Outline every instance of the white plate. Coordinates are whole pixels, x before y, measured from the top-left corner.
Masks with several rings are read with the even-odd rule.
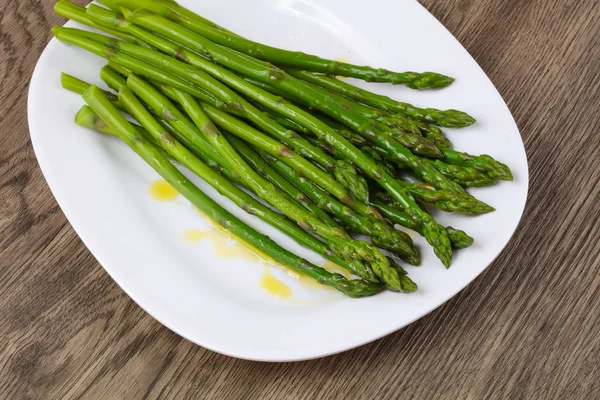
[[[516,228],[524,208],[529,183],[526,154],[516,124],[498,92],[474,60],[441,24],[414,0],[371,0],[367,5],[348,6],[346,0],[217,0],[199,2],[183,1],[203,15],[243,35],[273,45],[396,70],[432,70],[456,77],[457,81],[446,90],[417,92],[400,86],[370,84],[369,88],[419,105],[466,110],[478,119],[477,125],[458,131],[447,130],[456,148],[473,153],[488,153],[510,165],[516,180],[471,192],[498,209],[495,213],[473,218],[444,214],[436,215],[442,223],[462,228],[476,238],[476,244],[469,249],[457,252],[451,270],[445,270],[421,238],[415,238],[423,250],[423,267],[407,269],[421,289],[413,295],[387,293],[360,300],[349,299],[332,291],[307,288],[276,267],[270,271],[293,290],[292,300],[282,300],[264,291],[259,283],[265,267],[257,262],[219,258],[208,241],[192,244],[183,237],[187,229],[207,227],[207,221],[182,198],[168,204],[155,201],[148,194],[149,185],[159,176],[120,141],[77,127],[72,119],[83,102],[78,96],[61,89],[59,75],[61,70],[91,82],[100,83],[97,73],[105,61],[82,50],[52,40],[40,58],[31,81],[29,96],[29,120],[32,142],[41,168],[62,210],[89,249],[118,284],[152,316],[177,333],[202,346],[224,354],[252,360],[285,361],[308,359],[332,354],[370,342],[403,327],[444,303],[480,274],[504,248]],[[288,248],[318,263],[322,260],[253,217],[246,215],[201,182],[202,189],[238,216]]]

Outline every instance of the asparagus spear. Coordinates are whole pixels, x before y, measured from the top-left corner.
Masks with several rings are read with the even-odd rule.
[[[148,9],[161,16],[173,20],[191,31],[203,36],[217,44],[239,51],[255,58],[271,62],[275,64],[288,66],[306,70],[341,76],[353,77],[371,82],[389,82],[393,84],[403,84],[414,89],[442,88],[452,83],[455,79],[433,72],[416,73],[412,72],[396,72],[323,59],[313,55],[280,49],[254,42],[224,30],[206,24],[175,11],[150,0],[116,0],[117,3],[131,10],[140,9]]]
[[[272,224],[294,238],[299,228],[288,221],[287,225],[292,225],[293,229],[288,226],[279,227],[279,222],[281,215],[276,213],[277,219],[267,215],[274,212],[235,187],[231,190],[231,186],[221,182],[214,185],[215,180],[200,173],[196,167],[184,164],[218,190],[223,195],[228,197],[245,210]],[[282,177],[266,162],[257,155],[255,156],[264,162],[256,168],[268,173],[281,188],[287,189],[287,193],[294,197],[289,201],[296,201],[332,226],[338,227],[332,219],[294,186]],[[330,250],[323,251],[327,247],[311,236],[302,231],[304,235],[308,235],[309,239],[301,237],[300,243],[367,280],[373,281],[377,280],[372,271],[357,263],[349,264],[330,255]],[[244,186],[238,175],[230,171],[226,163],[224,163],[218,154],[210,153],[202,153],[202,148],[195,153],[209,166],[223,175]],[[115,135],[113,131],[98,118],[89,107],[85,106],[80,111],[75,121],[79,124],[108,134]],[[126,88],[126,80],[106,65],[101,71],[101,77],[108,85],[120,91]],[[63,85],[66,89],[81,93],[85,92],[91,85],[74,77],[63,73],[62,79]],[[415,285],[410,283],[408,279],[402,279],[402,287],[404,292],[412,292]],[[105,96],[117,107],[122,110],[121,104],[111,92],[104,92]],[[177,128],[169,127],[171,132],[178,134]],[[189,137],[184,128],[183,139]],[[245,203],[239,204],[238,198],[244,199]],[[250,204],[252,209],[247,209],[243,204]],[[242,142],[248,152],[252,150]],[[144,132],[143,128],[136,126],[140,131]],[[195,145],[190,145],[189,147],[199,149]],[[213,158],[218,158],[221,162],[216,162]],[[154,137],[146,135],[153,141]],[[250,211],[258,209],[259,213]],[[233,191],[235,196],[228,195]],[[267,219],[263,218],[266,212]],[[316,242],[321,243],[318,247]]]
[[[397,113],[421,121],[444,127],[459,128],[469,126],[476,122],[474,118],[464,112],[452,109],[446,110],[441,110],[433,108],[419,108],[407,103],[396,101],[386,96],[380,95],[357,87],[333,77],[313,73],[296,69],[285,69],[291,75],[295,77],[320,86],[329,90],[343,95],[353,100],[390,113]]]
[[[112,42],[101,36],[93,36],[91,38],[146,61],[162,67],[168,66],[170,70],[214,94],[266,132],[272,135],[295,150],[299,154],[315,162],[324,168],[333,171],[334,176],[338,182],[360,200],[367,201],[368,189],[366,181],[346,162],[336,162],[319,148],[312,145],[294,132],[283,127],[260,111],[241,96],[209,76],[177,60],[171,59],[158,52],[145,51],[142,47],[132,46],[122,42]],[[136,33],[136,37],[157,47],[168,50],[167,53],[181,60],[188,62],[189,52],[168,41],[134,26],[116,14],[95,5],[89,5],[87,12],[91,19],[103,25],[108,25],[120,30],[131,30]],[[202,62],[215,66],[206,60],[196,56]]]
[[[75,77],[70,75],[63,72],[61,75],[61,83],[62,87],[68,90],[81,95],[92,85]],[[100,89],[105,96],[114,106],[120,110],[122,110],[122,107],[118,101],[117,96],[113,93]]]
[[[263,146],[268,146],[265,142],[271,143],[271,147],[267,147],[272,153],[279,156],[281,152],[277,146],[268,137],[228,115],[215,108],[204,105],[210,116],[220,123],[219,126],[234,130],[250,140],[255,139],[259,139],[259,143]],[[155,90],[146,85],[146,90],[153,93],[151,98],[153,100],[150,104],[158,110],[169,109],[169,112],[177,116],[179,120],[177,124],[180,125],[185,122],[185,117],[179,114],[179,111],[169,103],[167,99],[163,97]],[[272,182],[294,199],[298,199],[303,196],[301,192],[290,189],[289,183],[282,177],[278,180],[276,171],[271,168],[267,176],[272,179]],[[175,101],[181,103],[183,102],[184,96],[175,89],[166,85],[158,84],[161,91]],[[318,216],[324,221],[335,227],[335,225],[331,219],[311,207],[307,207]],[[362,210],[368,215],[373,213],[365,204],[354,204],[354,207]],[[188,121],[182,129],[184,129],[184,133],[194,129]],[[263,162],[259,167],[264,173],[270,166]],[[121,72],[130,76],[130,72],[121,68]],[[298,201],[302,204],[305,205],[303,201]],[[101,76],[105,73],[103,69]],[[239,151],[241,146],[236,149]],[[346,201],[349,199],[343,197]],[[161,99],[157,102],[154,100]]]
[[[194,20],[198,23],[210,26],[214,28],[228,33],[234,35],[234,33],[215,23],[206,19],[203,17],[181,6],[174,1],[170,0],[153,0],[152,3],[154,4],[146,4],[151,7],[157,4],[159,8],[154,8],[163,12],[166,11],[165,7],[171,10],[175,13],[177,13],[173,15],[183,15],[189,19]],[[121,6],[117,6],[116,8],[106,6],[114,11],[120,11]],[[106,5],[107,0],[102,0],[101,3]],[[116,4],[113,0],[109,0],[111,3]]]
[[[86,14],[86,8],[67,0],[60,0],[55,3],[54,10],[56,14],[94,28],[96,29],[103,30],[114,36],[130,42],[137,42],[136,38],[128,34],[121,31],[100,25],[92,21]]]
[[[309,115],[299,114],[303,122],[312,122],[311,127],[315,124],[322,124],[329,132],[325,132],[325,137],[331,145],[350,154],[349,159],[376,180],[400,201],[412,217],[423,222],[425,236],[445,265],[449,266],[451,258],[451,248],[445,230],[434,221],[432,217],[423,211],[419,207],[402,188],[397,185],[391,177],[380,170],[375,162],[364,155],[357,149],[318,120]],[[78,45],[114,61],[118,61],[120,52],[107,46],[103,46],[99,43],[93,43],[85,37],[75,34],[71,31],[67,31],[63,28],[54,28],[56,36],[60,39]],[[183,91],[187,91],[187,84],[170,76],[165,82]],[[121,55],[121,59],[128,63],[127,67],[136,68],[136,63]],[[151,79],[160,81],[166,75],[162,74],[152,74]],[[169,30],[163,30],[162,33],[168,36]],[[271,69],[261,70],[268,74]],[[318,134],[324,134],[320,130]],[[296,122],[300,122],[296,117]],[[283,111],[292,111],[287,109]],[[262,67],[261,63],[257,64]],[[204,39],[198,36],[197,38]]]
[[[390,287],[401,291],[401,284],[394,280],[395,276],[388,271],[389,267],[387,260],[382,259],[382,255],[365,242],[355,241],[340,229],[329,227],[319,219],[292,203],[271,184],[250,168],[237,154],[234,149],[232,153],[221,150],[219,154],[226,160],[232,171],[236,172],[254,192],[295,221],[303,228],[314,232],[325,239],[333,253],[344,260],[349,264],[358,263],[365,263],[364,269],[370,265],[375,273]],[[128,87],[132,89],[143,101],[156,111],[160,109],[173,125],[181,125],[187,122],[185,117],[163,96],[149,84],[134,75],[130,75],[127,80]],[[203,137],[210,142],[213,138],[201,130],[213,124],[205,119],[207,118],[200,107],[191,96],[179,93],[181,105],[194,121],[198,129],[203,134],[195,136]],[[233,165],[231,161],[236,161],[238,165]],[[219,149],[212,143],[214,149]],[[358,269],[362,267],[354,267]]]
[[[374,161],[366,156],[335,132],[319,120],[292,105],[278,102],[277,104],[264,104],[306,127],[310,127],[314,133],[325,138],[334,147],[351,155],[348,159],[368,174],[382,185],[402,203],[414,218],[424,222],[426,237],[444,264],[449,267],[451,256],[450,244],[444,230],[408,196],[405,190],[398,186],[390,176],[382,172]],[[260,62],[254,61],[215,45],[203,38],[148,12],[141,12],[136,11],[125,16],[130,22],[139,23],[148,29],[154,30],[168,38],[185,39],[185,45],[212,57],[217,61],[232,67],[238,65],[229,62],[228,58],[237,59],[242,66],[242,72],[249,69],[255,71],[254,78],[278,81],[296,80],[290,77],[283,80],[285,74],[280,70]],[[278,105],[286,106],[278,109]],[[304,86],[312,90],[308,85]]]
[[[361,261],[371,266],[372,270],[382,281],[388,289],[402,291],[402,286],[397,271],[390,267],[388,260],[367,242],[356,240],[338,229],[330,227],[309,213],[293,205],[269,182],[252,169],[234,149],[190,95],[184,95],[186,100],[184,106],[201,132],[231,166],[259,196],[281,211],[305,229],[311,231],[325,239],[333,254],[349,262]],[[128,77],[128,84],[132,77]],[[135,88],[135,84],[129,87]]]
[[[388,132],[380,130],[372,121],[356,114],[333,101],[326,95],[311,86],[288,75],[283,71],[270,64],[258,61],[214,44],[203,37],[195,34],[168,20],[145,10],[137,10],[133,12],[126,13],[125,17],[131,22],[162,35],[186,46],[199,53],[212,57],[215,61],[253,78],[273,85],[296,97],[300,98],[348,126],[360,134],[379,146],[387,147],[391,150],[395,160],[401,161],[421,174],[424,180],[435,185],[442,189],[446,189],[453,185],[445,177],[429,164],[421,163],[419,158],[394,140]],[[297,111],[292,114],[293,106],[276,108],[271,104],[265,104],[299,123],[306,122],[299,119],[304,116]],[[454,190],[463,190],[458,185],[454,185]],[[368,172],[355,162],[363,171]],[[327,135],[328,140],[332,135]],[[335,147],[332,141],[331,145]]]
[[[212,219],[252,246],[278,262],[315,279],[320,283],[331,286],[352,297],[360,297],[372,295],[382,290],[378,285],[360,280],[349,281],[339,274],[333,274],[313,265],[301,258],[282,248],[266,236],[261,234],[242,222],[203,193],[179,171],[170,162],[158,148],[142,136],[118,111],[94,85],[84,95],[84,100],[119,137],[140,156],[168,182],[194,205]]]
[[[346,110],[350,110],[371,119],[394,126],[401,131],[391,130],[386,131],[387,139],[392,139],[402,145],[415,151],[413,141],[415,136],[407,135],[406,132],[422,134],[427,138],[427,142],[422,141],[416,142],[426,150],[422,152],[429,156],[437,156],[436,150],[441,150],[440,160],[446,164],[455,165],[471,169],[479,172],[477,178],[470,178],[468,186],[485,186],[494,183],[496,179],[509,180],[513,179],[510,169],[504,164],[487,155],[476,156],[452,150],[449,142],[438,127],[425,124],[419,124],[406,118],[402,119],[396,118],[390,121],[388,116],[382,116],[378,110],[374,110],[357,103],[336,93],[326,92],[323,88],[313,85],[313,89],[332,98],[335,102]],[[256,80],[247,79],[252,83],[273,94],[284,96],[285,92],[270,85]],[[463,177],[459,177],[463,170],[455,168],[451,171],[442,164],[438,164],[446,171],[444,175],[454,176],[458,179],[468,181]],[[292,95],[294,100],[308,106],[312,104],[304,98]],[[429,150],[434,150],[434,153],[429,153]]]
[[[393,222],[422,234],[419,225],[414,222],[407,214],[390,205],[378,200],[374,200],[373,204],[379,208],[385,217],[389,219]],[[446,227],[446,231],[454,249],[460,249],[470,247],[475,240],[463,231],[450,227]]]
[[[180,151],[188,156],[177,159],[216,189],[223,195],[227,197],[247,212],[260,218],[274,226],[294,239],[299,243],[366,280],[373,282],[378,282],[371,270],[365,268],[359,263],[349,264],[339,258],[333,257],[327,246],[311,235],[301,229],[280,214],[273,211],[218,175],[224,175],[235,181],[237,176],[210,159],[207,155],[203,155],[195,160],[196,155],[191,153],[185,147]],[[115,136],[118,135],[108,126],[87,106],[83,106],[76,116],[75,122],[82,126]],[[155,138],[143,128],[136,125],[132,125],[153,143],[164,143],[158,140],[159,136]],[[403,291],[408,293],[412,290],[408,279],[403,279]],[[202,158],[211,169],[216,170],[218,174],[207,172],[202,166]],[[180,146],[176,139],[166,136],[173,145]],[[167,135],[161,130],[161,138]],[[169,155],[173,155],[168,146]],[[303,205],[311,201],[307,199]],[[119,102],[112,104],[118,104],[122,108]],[[139,115],[135,118],[141,119]],[[92,86],[86,83],[87,87]]]
[[[310,197],[314,201],[323,208],[327,210],[357,232],[371,237],[372,243],[378,247],[391,251],[398,255],[406,261],[414,265],[420,265],[420,260],[416,248],[414,246],[410,237],[402,232],[397,230],[385,223],[371,218],[360,216],[352,210],[345,206],[311,182],[297,174],[294,170],[277,159],[264,152],[260,152],[262,157],[281,174]]]
[[[142,105],[128,88],[124,88],[119,91],[119,100],[131,115],[146,128],[150,135],[170,154],[196,174],[245,211],[262,219],[281,230],[296,240],[301,244],[332,260],[340,265],[348,267],[350,271],[369,280],[377,282],[377,278],[367,269],[354,268],[358,265],[348,264],[338,258],[333,257],[327,246],[291,222],[281,214],[275,212],[262,204],[229,181],[213,171],[173,137],[166,133],[162,127]]]

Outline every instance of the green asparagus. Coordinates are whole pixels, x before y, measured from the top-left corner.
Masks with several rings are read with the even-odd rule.
[[[88,7],[87,12],[91,19],[103,25],[108,25],[116,29],[133,32],[136,38],[153,46],[182,61],[175,60],[158,52],[148,51],[142,47],[128,45],[127,43],[113,41],[101,36],[91,37],[95,40],[148,62],[163,67],[168,66],[170,70],[203,88],[213,94],[243,115],[263,130],[289,146],[302,156],[311,160],[326,169],[333,171],[334,176],[338,182],[360,200],[366,201],[368,192],[366,181],[347,163],[343,161],[337,163],[320,149],[313,146],[294,132],[283,127],[260,111],[241,96],[199,70],[186,65],[183,61],[201,67],[204,71],[214,75],[214,70],[229,76],[229,79],[236,79],[246,84],[243,79],[228,71],[178,46],[171,42],[129,23],[119,15],[92,4]]]
[[[374,200],[373,204],[379,208],[384,216],[393,222],[407,228],[421,233],[419,225],[414,222],[407,214],[392,206],[382,201]],[[450,227],[446,227],[447,234],[454,249],[460,249],[470,247],[475,240],[463,231]]]
[[[316,74],[295,69],[285,69],[289,74],[306,81],[318,85],[331,91],[336,92],[356,101],[390,113],[396,113],[425,122],[444,127],[459,128],[469,126],[477,121],[465,112],[451,109],[447,110],[442,110],[431,108],[419,108],[407,103],[399,102],[385,96],[370,92],[347,83],[334,77]]]
[[[313,278],[322,284],[331,286],[352,297],[361,297],[375,294],[381,290],[378,285],[360,280],[350,281],[338,274],[333,274],[313,265],[301,258],[282,248],[266,236],[261,234],[242,222],[211,199],[202,192],[180,172],[171,163],[158,148],[146,139],[131,125],[96,87],[92,86],[84,95],[84,99],[88,104],[107,125],[111,127],[116,134],[168,182],[199,209],[220,225],[225,227],[238,237],[276,261]]]
[[[269,223],[290,236],[300,243],[336,263],[347,268],[352,272],[376,282],[376,279],[369,270],[356,270],[353,265],[349,264],[338,258],[333,257],[327,246],[294,224],[281,214],[273,211],[259,202],[229,181],[216,173],[182,145],[168,133],[166,133],[162,127],[142,105],[128,88],[123,88],[119,93],[119,100],[136,120],[141,123],[158,143],[171,155],[196,174],[245,211]]]
[[[244,164],[237,168],[230,161],[236,159],[232,157],[228,159],[219,152],[233,171],[243,178],[247,185],[262,198],[271,203],[275,207],[293,219],[303,228],[309,230],[315,230],[316,234],[326,239],[330,248],[340,258],[346,260],[347,264],[354,265],[354,270],[366,269],[370,261],[374,271],[385,269],[388,262],[380,260],[379,253],[357,241],[343,241],[349,236],[337,228],[330,228],[319,219],[289,201],[270,183],[258,175]],[[130,75],[127,80],[128,86],[147,104],[156,111],[162,111],[162,115],[175,125],[184,127],[183,131],[188,140],[205,139],[210,139],[210,136],[199,134],[200,126],[195,125],[197,129],[187,127],[189,121],[163,96],[149,84],[134,75]],[[204,117],[202,110],[189,95],[181,94],[182,107],[193,117],[198,121]],[[240,173],[240,170],[250,176],[251,180]],[[364,252],[354,254],[354,248]],[[401,285],[395,284],[396,289],[401,291]],[[371,260],[363,260],[362,257],[371,258]],[[362,261],[366,262],[364,266],[360,265]],[[214,150],[218,148],[213,145]]]
[[[334,147],[347,152],[352,156],[347,158],[377,181],[400,201],[413,218],[423,222],[425,235],[444,265],[449,266],[451,261],[451,247],[445,231],[433,218],[422,210],[406,192],[403,188],[399,187],[391,177],[380,170],[375,162],[366,156],[319,120],[309,115],[305,115],[302,110],[295,110],[291,106],[284,109],[274,109],[301,124],[309,124],[315,134],[322,135]],[[215,61],[225,64],[230,67],[241,65],[241,72],[248,71],[255,71],[253,78],[270,80],[282,82],[289,80],[292,84],[299,82],[299,90],[305,87],[312,90],[308,85],[302,86],[300,81],[297,81],[293,78],[283,79],[285,74],[280,70],[272,66],[256,61],[251,62],[246,58],[213,44],[205,39],[186,30],[156,15],[138,10],[125,16],[131,22],[142,25],[147,29],[156,31],[168,38],[179,38],[177,34],[182,34],[185,41],[185,45],[203,54],[211,56]],[[414,156],[407,149],[403,148],[409,155]],[[315,125],[319,127],[317,132],[315,132]],[[234,63],[235,59],[240,63]]]
[[[412,72],[396,72],[323,59],[313,55],[280,49],[254,42],[222,29],[216,28],[184,15],[167,7],[162,7],[156,2],[149,0],[114,0],[119,4],[131,10],[142,9],[147,9],[157,14],[175,21],[191,31],[203,36],[217,44],[239,51],[255,58],[271,62],[275,64],[288,66],[306,70],[334,75],[351,77],[361,79],[370,82],[389,82],[393,84],[402,84],[414,89],[442,88],[452,83],[455,79],[433,72],[416,73]]]
[[[126,18],[135,24],[139,23],[148,29],[153,30],[169,38],[178,38],[177,34],[181,33],[186,40],[185,44],[190,47],[212,57],[218,61],[231,67],[237,64],[228,61],[229,56],[243,64],[242,70],[254,70],[253,66],[257,67],[256,73],[253,77],[257,79],[264,78],[271,80],[278,81],[285,73],[271,66],[256,62],[250,63],[248,59],[215,45],[203,38],[193,34],[163,18],[145,11],[138,10],[132,13],[127,13]],[[423,212],[413,200],[402,190],[380,174],[373,160],[369,160],[370,164],[369,172],[380,180],[407,206],[414,218],[427,220],[426,236],[445,265],[449,266],[451,258],[450,244],[445,233],[429,215]],[[309,116],[298,116],[300,120],[292,118],[297,122],[308,120],[312,127],[321,122]],[[283,110],[277,108],[276,111],[296,115],[291,107]],[[367,159],[360,151],[352,146],[353,150],[362,158],[364,163]],[[328,132],[330,138],[335,132]],[[360,167],[356,160],[352,161]],[[289,79],[281,79],[282,82]],[[182,72],[186,70],[182,67]],[[289,117],[291,115],[283,114]],[[335,143],[339,145],[339,141]]]
[[[410,237],[402,232],[394,229],[387,224],[381,221],[359,215],[352,210],[345,206],[311,182],[295,173],[293,169],[283,163],[265,152],[261,152],[261,156],[265,159],[281,174],[304,192],[314,201],[319,205],[330,212],[357,232],[371,237],[372,243],[378,247],[388,250],[398,255],[406,261],[414,265],[420,265],[420,260],[416,249],[414,246]]]
[[[377,145],[389,148],[396,159],[405,163],[422,175],[425,180],[444,190],[453,184],[430,165],[425,163],[421,163],[419,158],[394,140],[388,132],[380,130],[372,121],[349,111],[309,85],[292,77],[270,64],[257,61],[214,44],[201,36],[195,34],[168,20],[145,10],[137,10],[124,15],[128,20],[145,28],[154,31],[186,46],[197,52],[213,58],[217,62],[227,66],[243,74],[278,87],[295,97],[301,98],[317,107],[324,112],[350,127]],[[300,123],[297,113],[291,115],[291,109],[277,109],[275,110]],[[449,246],[446,235],[442,234],[442,241],[437,244],[443,247]],[[449,253],[446,249],[445,263],[449,263]],[[368,169],[362,168],[356,161],[351,160],[365,172],[369,173]],[[455,185],[454,190],[463,190],[459,186]],[[334,147],[340,143],[329,142]],[[329,134],[328,140],[333,136]],[[436,229],[439,235],[440,230]]]
[[[130,42],[137,42],[137,39],[130,35],[109,27],[102,26],[92,21],[86,14],[86,8],[79,5],[68,0],[60,0],[55,3],[54,8],[55,13],[64,17],[91,27],[97,29],[102,30],[114,36]]]
[[[338,229],[329,227],[319,219],[292,204],[268,181],[262,177],[245,162],[216,127],[191,96],[186,95],[186,101],[190,106],[195,108],[191,116],[198,128],[213,146],[228,162],[231,166],[259,196],[281,211],[290,218],[298,223],[302,228],[311,231],[325,239],[333,254],[349,263],[359,261],[365,262],[390,290],[402,291],[402,287],[397,271],[390,267],[388,260],[374,248],[366,242],[353,239]]]

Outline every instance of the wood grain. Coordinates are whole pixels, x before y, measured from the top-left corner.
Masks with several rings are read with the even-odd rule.
[[[6,399],[259,398],[264,399],[367,398],[466,399],[495,398],[528,399],[592,399],[600,394],[600,148],[600,4],[593,0],[425,0],[421,2],[462,42],[495,83],[511,109],[523,135],[531,168],[531,186],[527,210],[518,232],[496,262],[464,291],[430,315],[386,338],[343,354],[308,362],[275,364],[241,361],[210,352],[175,335],[148,316],[121,291],[88,252],[65,219],[43,179],[31,149],[26,118],[27,85],[37,59],[50,37],[49,28],[63,21],[52,13],[52,1],[3,0],[0,6],[0,149],[0,338],[0,398]]]

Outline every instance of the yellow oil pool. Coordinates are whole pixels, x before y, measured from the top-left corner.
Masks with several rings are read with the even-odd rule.
[[[179,195],[176,189],[171,186],[167,181],[160,179],[152,183],[149,189],[150,195],[155,200],[163,202],[170,202],[175,200]]]

